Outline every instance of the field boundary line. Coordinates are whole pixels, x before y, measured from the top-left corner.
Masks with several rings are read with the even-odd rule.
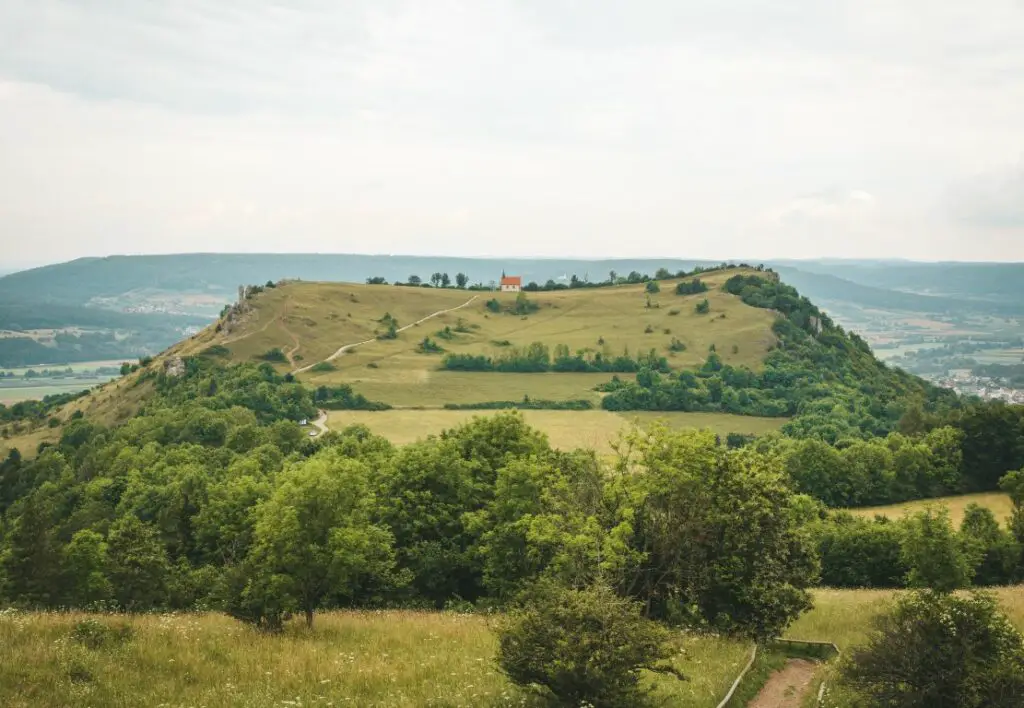
[[[351,349],[376,341],[376,337],[359,342],[344,345],[338,349],[331,355],[325,359],[295,370],[290,373],[294,376],[303,373],[311,369],[318,364],[332,361]],[[480,296],[474,295],[467,301],[455,307],[437,311],[426,316],[408,325],[399,328],[395,331],[400,333],[438,316],[461,309],[469,305]]]
[[[717,708],[725,708],[732,698],[741,682],[752,666],[756,658],[757,652],[757,644],[755,643],[749,660],[744,668],[733,683],[727,694],[718,705]]]

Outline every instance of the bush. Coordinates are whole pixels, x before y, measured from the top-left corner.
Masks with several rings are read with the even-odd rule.
[[[708,286],[699,279],[695,279],[687,282],[681,282],[677,284],[675,291],[677,295],[684,295],[697,294],[708,291]]]
[[[256,358],[264,361],[276,363],[287,363],[287,358],[281,349],[276,347],[270,349],[259,355]]]
[[[433,340],[426,336],[417,346],[417,350],[419,353],[430,354],[434,354],[443,353],[445,350]]]
[[[215,358],[231,358],[231,351],[225,346],[221,345],[211,345],[200,352],[200,356]]]
[[[590,705],[595,707],[633,705],[642,698],[643,692],[639,684],[640,669],[656,669],[655,663],[671,656],[667,630],[656,623],[642,617],[638,603],[618,597],[611,589],[601,586],[579,590],[567,589],[544,585],[521,608],[510,612],[497,628],[499,644],[497,659],[500,668],[512,681],[522,686],[540,686],[562,706]]]
[[[312,372],[319,373],[332,372],[337,370],[336,366],[330,362],[326,361],[322,361],[312,366],[311,370]]]
[[[854,651],[841,670],[841,681],[869,706],[988,708],[1019,708],[1024,690],[1024,638],[998,610],[996,601],[992,596],[978,593],[965,597],[925,592],[910,594],[899,599],[892,611],[880,618],[876,631],[865,646]]]
[[[707,298],[705,298],[699,302],[695,306],[695,312],[698,314],[705,314],[709,313],[710,309],[710,304]]]
[[[652,294],[656,294],[660,292],[660,287],[657,281],[651,280],[646,283],[645,290],[648,293]]]

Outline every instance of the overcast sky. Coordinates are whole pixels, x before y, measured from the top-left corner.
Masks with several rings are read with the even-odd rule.
[[[88,255],[206,251],[298,251],[527,256],[818,257],[898,257],[928,260],[1024,260],[1024,0],[785,0],[277,0],[1,0],[0,16],[0,265],[47,262]]]

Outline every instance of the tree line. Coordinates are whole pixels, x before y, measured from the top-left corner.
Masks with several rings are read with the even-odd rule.
[[[625,349],[622,355],[614,356],[602,351],[579,350],[573,353],[566,344],[555,345],[553,354],[547,345],[541,342],[535,342],[525,347],[510,346],[504,351],[494,356],[456,353],[447,353],[441,363],[443,369],[455,371],[534,373],[555,372],[608,372],[631,373],[643,370],[669,372],[670,368],[667,359],[654,349],[632,356]]]

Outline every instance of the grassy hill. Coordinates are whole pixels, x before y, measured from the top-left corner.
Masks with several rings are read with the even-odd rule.
[[[732,267],[698,274],[708,291],[677,295],[677,285],[690,286],[696,277],[661,280],[655,293],[643,283],[513,294],[456,289],[297,281],[285,281],[245,299],[244,306],[152,360],[151,369],[158,372],[169,359],[199,355],[222,363],[269,362],[280,374],[291,373],[309,387],[351,386],[358,394],[395,408],[444,408],[506,402],[553,408],[566,404],[624,412],[655,411],[672,425],[708,425],[718,433],[756,434],[779,428],[797,408],[798,395],[822,400],[815,408],[801,407],[808,415],[833,416],[837,401],[850,410],[851,424],[871,433],[884,411],[871,409],[865,391],[879,401],[921,394],[921,384],[882,367],[863,344],[834,326],[807,300],[798,298],[772,274],[749,268]],[[557,356],[558,349],[607,362],[617,357],[663,361],[665,380],[634,383],[636,368],[615,375],[627,389],[600,392],[613,378],[612,371],[535,373],[450,370],[444,363],[449,356],[474,356],[497,360],[538,344]],[[129,377],[102,387],[56,414],[59,422],[79,412],[108,424],[128,420],[146,398],[147,388]],[[570,417],[580,438],[604,449],[629,416],[612,416],[598,409],[545,417],[545,429],[562,436]],[[446,426],[444,415],[409,427],[393,412],[368,418],[373,428],[398,440],[409,440],[409,429],[431,433]],[[698,371],[701,401],[690,404],[675,375],[685,371]],[[59,434],[58,429],[24,431],[6,444],[34,446]],[[705,369],[712,358],[720,372]],[[856,389],[850,387],[850,376],[860,379]],[[770,418],[756,418],[762,408]],[[715,397],[724,387],[725,399]],[[697,309],[706,300],[707,312]]]
[[[559,400],[596,397],[592,386],[611,377],[603,374],[486,375],[440,370],[442,356],[417,352],[418,345],[428,336],[447,352],[498,355],[512,347],[540,342],[552,349],[562,343],[574,351],[638,354],[653,349],[667,358],[672,368],[692,368],[704,361],[712,344],[727,363],[757,368],[776,340],[771,331],[772,313],[742,304],[739,298],[717,289],[734,270],[704,277],[711,290],[706,294],[682,296],[673,294],[677,280],[661,281],[661,293],[648,295],[643,285],[530,293],[526,297],[538,309],[527,315],[491,311],[486,304],[494,298],[504,311],[515,306],[516,294],[442,289],[296,282],[260,293],[239,325],[220,333],[208,331],[180,348],[181,353],[196,353],[212,345],[226,346],[233,361],[255,360],[278,347],[290,361],[276,363],[281,370],[300,369],[327,359],[343,346],[368,341],[332,361],[335,371],[306,370],[300,377],[312,385],[350,383],[369,398],[400,406],[438,405],[493,400],[519,400],[524,396]],[[401,328],[443,310],[452,310],[399,333],[395,339],[375,340],[385,329],[380,320],[389,313]],[[707,296],[712,313],[699,316],[694,306]],[[685,345],[685,351],[672,351],[673,339]],[[451,339],[438,334],[448,327]]]

